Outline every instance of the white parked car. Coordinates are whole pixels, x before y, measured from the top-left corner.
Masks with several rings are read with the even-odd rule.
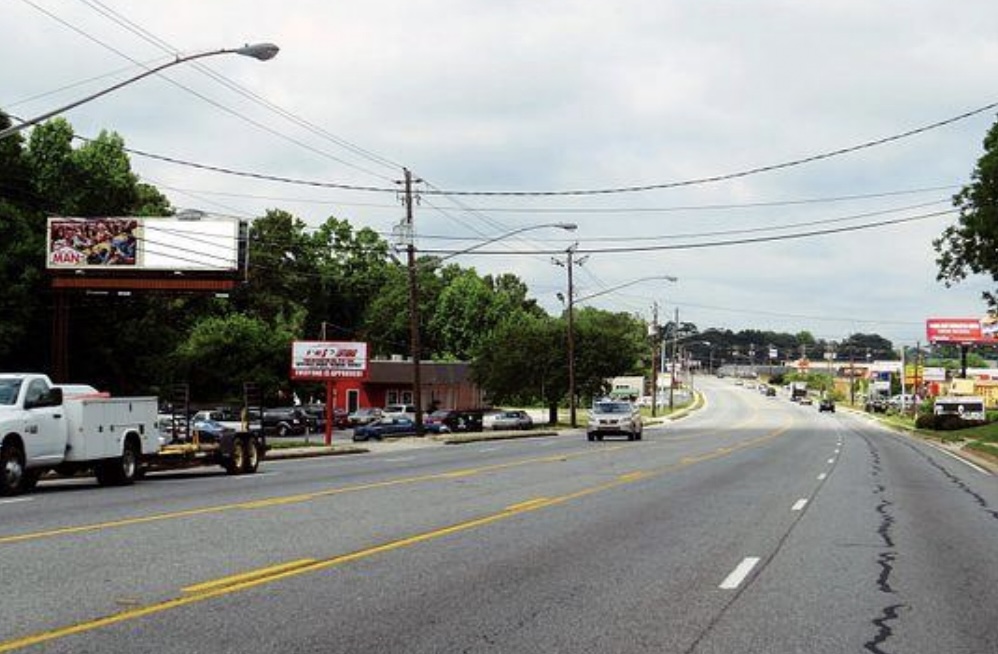
[[[390,417],[407,418],[414,421],[416,416],[416,407],[411,404],[403,404],[400,403],[396,404],[387,404],[382,411],[383,417]]]

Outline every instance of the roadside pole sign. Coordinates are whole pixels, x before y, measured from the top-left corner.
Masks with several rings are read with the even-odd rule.
[[[326,386],[326,417],[325,444],[330,445],[332,441],[332,433],[335,414],[336,380],[344,378],[366,378],[368,373],[368,348],[366,342],[301,341],[292,342],[291,375],[292,380],[324,381]]]
[[[367,376],[368,360],[367,342],[295,341],[292,345],[291,378],[295,380],[319,381],[340,378],[363,378]]]

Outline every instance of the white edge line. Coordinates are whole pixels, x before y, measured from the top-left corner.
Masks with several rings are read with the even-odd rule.
[[[793,511],[800,511],[808,504],[808,499],[803,498],[795,502],[791,509]]]
[[[977,465],[970,461],[941,447],[935,445],[931,443],[925,443],[930,447],[966,465],[979,472],[988,476],[992,476],[992,473],[986,469]]]
[[[754,567],[759,563],[760,557],[746,557],[722,582],[719,587],[721,589],[730,590],[737,589],[749,575]]]
[[[819,480],[824,480],[827,478],[827,474],[825,473],[820,473],[817,478]]]

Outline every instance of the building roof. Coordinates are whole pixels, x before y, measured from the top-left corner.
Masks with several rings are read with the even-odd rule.
[[[471,371],[469,362],[443,362],[421,361],[420,366],[421,385],[446,384],[454,384],[467,383],[471,381]],[[411,361],[405,360],[398,361],[380,360],[370,360],[368,364],[368,372],[367,383],[374,384],[413,384],[413,366]]]

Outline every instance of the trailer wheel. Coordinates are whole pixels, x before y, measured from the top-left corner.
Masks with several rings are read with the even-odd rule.
[[[227,474],[234,475],[242,474],[245,468],[247,452],[244,446],[244,440],[240,438],[233,438],[231,444],[231,451],[230,455],[224,464]]]
[[[15,443],[6,443],[0,450],[0,496],[7,496],[16,495],[25,490],[25,480],[24,455],[19,445]]]

